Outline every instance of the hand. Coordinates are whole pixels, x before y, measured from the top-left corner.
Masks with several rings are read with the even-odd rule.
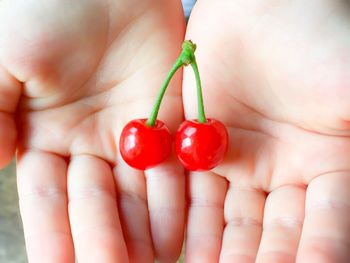
[[[18,188],[29,262],[74,262],[74,253],[80,262],[153,262],[155,257],[161,262],[174,262],[180,253],[183,240],[185,193],[183,169],[173,159],[153,169],[143,172],[130,169],[119,157],[118,142],[119,135],[125,123],[135,118],[148,117],[162,82],[180,51],[184,32],[183,16],[180,1],[71,1],[65,0],[55,1],[9,0],[0,2],[0,167],[4,166],[13,156],[16,146],[16,132],[18,132]],[[182,120],[180,77],[179,73],[167,91],[159,117],[174,131]]]
[[[228,126],[231,140],[229,151],[224,162],[212,172],[189,174],[189,205],[186,247],[186,262],[265,262],[349,262],[350,224],[350,84],[350,7],[348,1],[257,1],[253,0],[219,1],[202,0],[197,3],[191,15],[186,38],[197,42],[197,59],[202,78],[204,99],[207,117],[212,117],[222,121]],[[189,68],[185,72],[184,93],[185,113],[186,119],[196,118],[197,110],[195,85],[192,72]]]

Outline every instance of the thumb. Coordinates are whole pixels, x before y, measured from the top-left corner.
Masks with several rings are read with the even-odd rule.
[[[21,86],[19,82],[13,77],[0,65],[0,169],[7,165],[12,159],[16,149],[17,132],[15,123],[14,114],[16,110],[21,91]]]

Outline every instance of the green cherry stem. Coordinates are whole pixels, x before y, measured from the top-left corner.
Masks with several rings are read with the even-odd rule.
[[[164,96],[166,90],[170,82],[170,81],[176,72],[183,64],[181,59],[179,58],[178,58],[174,65],[173,65],[166,78],[161,88],[161,90],[157,98],[151,114],[149,118],[146,123],[146,125],[151,127],[155,126],[158,114],[160,108],[161,102]]]
[[[191,64],[193,70],[195,75],[196,81],[197,90],[198,108],[198,122],[201,123],[205,123],[207,122],[205,114],[204,107],[202,91],[201,82],[198,68],[195,57],[194,58]]]
[[[195,75],[197,87],[198,105],[198,121],[201,123],[206,123],[206,119],[204,109],[201,84],[198,68],[195,57],[194,53],[196,49],[196,45],[190,41],[185,40],[182,45],[182,51],[175,63],[172,67],[167,76],[162,86],[159,94],[157,98],[151,114],[146,123],[146,125],[150,127],[154,127],[156,123],[158,114],[163,97],[172,77],[173,77],[177,70],[183,66],[191,65],[193,69]]]

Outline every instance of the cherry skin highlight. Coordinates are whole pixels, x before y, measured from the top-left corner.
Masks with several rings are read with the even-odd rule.
[[[129,122],[124,128],[121,134],[119,144],[121,156],[128,165],[139,170],[145,170],[153,167],[165,161],[169,157],[172,147],[172,143],[170,131],[164,123],[158,120],[156,121],[155,126],[148,126],[146,123],[148,119],[137,119]]]
[[[177,157],[186,169],[192,171],[203,171],[210,170],[217,166],[223,159],[228,149],[228,133],[226,127],[220,122],[214,119],[207,119],[207,123],[200,123],[196,120],[188,120],[183,122],[180,126],[176,134],[175,142],[175,146]]]

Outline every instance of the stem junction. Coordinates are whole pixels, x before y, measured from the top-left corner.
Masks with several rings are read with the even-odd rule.
[[[182,67],[182,66],[186,66],[191,65],[196,79],[197,92],[198,104],[198,123],[206,123],[207,121],[205,115],[203,100],[201,82],[198,67],[196,61],[195,54],[196,46],[193,42],[189,40],[185,40],[182,45],[182,51],[175,63],[172,67],[163,83],[159,94],[157,98],[151,114],[149,118],[145,124],[153,128],[155,126],[162,99],[163,99],[165,92],[172,78],[178,69]]]

